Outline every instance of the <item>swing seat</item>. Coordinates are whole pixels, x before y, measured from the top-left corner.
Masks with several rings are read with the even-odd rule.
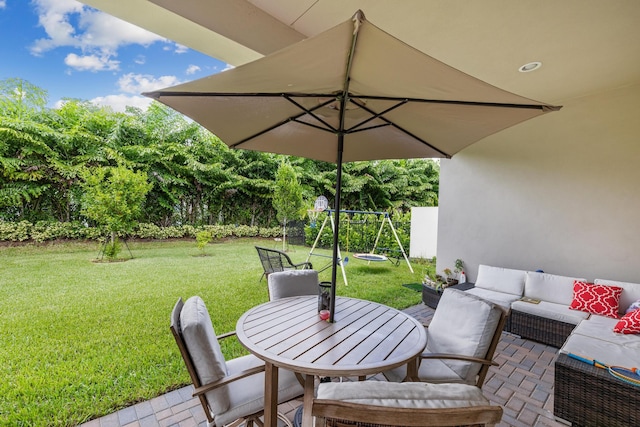
[[[377,262],[387,261],[389,259],[384,255],[368,253],[354,253],[353,256],[354,258],[366,261],[370,261]]]

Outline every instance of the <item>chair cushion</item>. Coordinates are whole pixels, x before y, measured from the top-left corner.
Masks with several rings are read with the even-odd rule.
[[[317,398],[378,406],[402,408],[452,408],[482,406],[486,406],[490,404],[488,400],[477,387],[464,384],[452,384],[406,383],[391,383],[379,381],[361,381],[363,382],[321,383],[318,388]]]
[[[579,310],[589,313],[601,315],[618,319],[619,303],[620,296],[622,292],[622,288],[613,286],[599,285],[578,281],[574,281],[574,296],[569,308],[573,310]]]
[[[501,306],[506,312],[510,311],[513,302],[514,302],[521,298],[520,296],[508,293],[494,291],[482,288],[473,288],[466,291],[464,291],[468,293],[492,302]]]
[[[268,284],[270,300],[275,300],[287,297],[305,295],[318,295],[319,291],[319,286],[318,271],[308,269],[306,270],[289,270],[271,273],[268,277]]]
[[[451,353],[481,358],[485,358],[504,310],[497,305],[472,294],[447,287],[443,293],[428,329],[428,337],[426,353]],[[481,367],[481,364],[452,360],[442,360],[447,365],[469,384],[475,384],[475,378]]]
[[[227,386],[230,400],[230,406],[226,412],[215,414],[214,421],[216,426],[224,426],[236,420],[262,411],[264,407],[264,387],[265,377],[263,372],[258,374],[252,375],[233,382]],[[282,403],[303,395],[303,388],[293,372],[283,369],[278,370],[278,402]],[[233,375],[255,367],[264,365],[263,361],[252,355],[241,356],[227,361],[228,375]]]
[[[509,269],[484,265],[479,265],[478,274],[474,287],[495,291],[516,295],[521,298],[523,292],[526,272],[522,270]]]
[[[527,297],[540,300],[569,306],[573,299],[573,285],[576,280],[584,282],[587,279],[562,276],[552,274],[535,272],[527,272],[526,275],[524,295]]]
[[[225,360],[218,341],[207,309],[202,299],[196,295],[186,301],[180,314],[180,325],[184,341],[200,381],[203,385],[219,380],[228,374]],[[222,387],[205,394],[213,413],[221,413],[228,410],[230,403],[227,387]]]

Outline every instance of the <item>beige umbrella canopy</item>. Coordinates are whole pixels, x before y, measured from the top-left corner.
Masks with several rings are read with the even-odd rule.
[[[337,163],[335,211],[339,212],[342,162],[383,159],[416,158],[448,158],[480,139],[521,122],[560,108],[522,97],[495,87],[436,60],[388,34],[366,20],[359,10],[351,19],[329,30],[248,64],[194,81],[146,94],[195,120],[215,134],[229,147],[297,156]],[[335,299],[338,232],[333,243],[332,304]],[[329,320],[333,321],[333,304]],[[336,229],[340,219],[336,214]]]

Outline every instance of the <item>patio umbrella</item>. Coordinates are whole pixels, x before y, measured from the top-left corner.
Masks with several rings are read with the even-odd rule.
[[[519,96],[495,87],[449,66],[421,52],[383,31],[366,20],[361,10],[350,19],[331,29],[240,67],[180,85],[145,94],[188,116],[216,134],[228,147],[299,156],[337,164],[335,212],[340,213],[340,194],[343,162],[383,159],[416,158],[448,158],[476,141],[508,127],[559,108]],[[338,252],[339,213],[335,219],[330,320],[333,322]]]

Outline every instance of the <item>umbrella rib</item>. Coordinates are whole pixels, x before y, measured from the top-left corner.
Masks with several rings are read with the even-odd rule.
[[[447,158],[450,158],[451,156],[428,142],[424,140],[416,135],[384,117],[379,115],[379,114],[369,108],[363,103],[359,104],[361,108],[373,115],[375,115],[389,125],[394,127],[407,135],[408,135],[421,143],[427,146],[436,151]]]
[[[360,130],[356,129],[369,122],[407,103],[407,100],[401,100],[398,104],[394,105],[379,113],[374,113],[365,107],[364,103],[358,102],[358,100],[354,98],[350,98],[350,102],[367,111],[373,115],[365,120],[357,124],[346,130],[346,133],[350,133],[376,128],[381,126],[378,125]]]
[[[228,146],[234,149],[246,142],[262,135],[288,123],[294,121],[297,123],[305,124],[325,131],[334,133],[336,131],[330,125],[323,122],[325,125],[329,126],[329,130],[319,126],[299,121],[298,119],[306,114],[310,114],[312,116],[317,118],[312,112],[317,109],[329,104],[334,101],[333,99],[326,101],[311,109],[307,109],[290,99],[285,95],[278,95],[283,96],[295,105],[302,110],[302,112],[294,116],[289,117],[282,121],[262,130],[235,143]],[[317,119],[321,121],[323,120]]]
[[[446,100],[419,98],[393,97],[358,95],[347,94],[360,99],[399,101],[405,100],[409,102],[459,105],[479,106],[505,108],[535,109],[549,111],[557,111],[562,107],[545,104],[531,104],[501,103],[478,101]],[[146,92],[141,95],[148,96],[157,99],[161,97],[174,97],[178,96],[199,97],[219,96],[222,97],[295,97],[299,98],[312,97],[322,98],[329,97],[336,97],[336,93],[324,94],[313,94],[289,92],[269,93],[235,93],[213,92]]]
[[[336,100],[334,99],[330,99],[320,104],[312,109],[308,109],[303,106],[294,100],[288,95],[284,95],[284,98],[309,115],[314,118],[318,121],[326,126],[326,128],[301,121],[295,120],[297,123],[306,124],[316,128],[334,133],[338,132],[334,127],[320,117],[315,114],[314,115],[314,111],[325,106],[330,104]],[[299,115],[296,119],[300,117]]]

